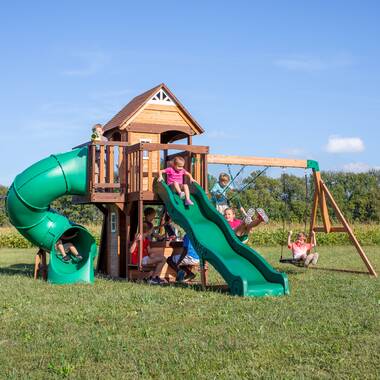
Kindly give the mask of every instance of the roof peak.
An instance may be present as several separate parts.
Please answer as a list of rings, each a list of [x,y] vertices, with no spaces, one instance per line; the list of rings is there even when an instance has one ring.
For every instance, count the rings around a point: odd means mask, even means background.
[[[167,86],[164,82],[136,96],[121,110],[109,121],[104,125],[104,131],[108,131],[120,127],[127,122],[149,102],[161,89],[163,89],[172,102],[188,117],[199,131],[199,133],[203,133],[204,131],[201,127],[181,103],[175,96]],[[164,100],[163,98],[160,100]]]

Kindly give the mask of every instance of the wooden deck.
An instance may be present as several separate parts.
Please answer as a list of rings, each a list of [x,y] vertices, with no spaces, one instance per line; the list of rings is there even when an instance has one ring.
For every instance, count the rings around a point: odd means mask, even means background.
[[[73,203],[79,204],[90,203],[126,203],[136,201],[146,201],[159,202],[158,197],[154,194],[153,187],[154,178],[158,176],[158,168],[173,156],[168,154],[169,151],[180,151],[176,154],[185,157],[187,170],[191,172],[196,181],[201,184],[203,188],[207,189],[207,155],[209,150],[208,146],[200,146],[177,144],[140,143],[131,145],[125,142],[103,141],[81,144],[79,147],[88,146],[89,151],[88,164],[88,194],[84,196],[73,196]],[[159,151],[159,155],[152,153]]]

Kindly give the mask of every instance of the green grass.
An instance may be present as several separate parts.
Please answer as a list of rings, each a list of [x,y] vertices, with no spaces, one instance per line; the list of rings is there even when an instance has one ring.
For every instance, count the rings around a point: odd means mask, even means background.
[[[279,248],[263,248],[259,250],[276,268],[288,272],[291,289],[291,296],[274,298],[240,298],[213,291],[201,292],[197,288],[157,287],[98,278],[94,286],[55,286],[31,279],[34,249],[15,250],[0,249],[0,378],[46,379],[50,378],[97,379],[119,378],[134,379],[241,379],[266,378],[380,378],[379,308],[380,304],[379,281],[366,275],[342,273],[321,269],[343,267],[363,270],[360,260],[351,247],[320,248],[321,257],[320,270],[309,270],[278,264]],[[379,247],[368,247],[367,252],[375,267],[380,270]],[[212,271],[210,280],[215,284],[222,280]]]

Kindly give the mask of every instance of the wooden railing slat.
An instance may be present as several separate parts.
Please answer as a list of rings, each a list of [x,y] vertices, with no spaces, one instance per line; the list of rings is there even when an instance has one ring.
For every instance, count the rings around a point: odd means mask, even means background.
[[[99,169],[99,183],[101,183],[105,182],[105,173],[104,169],[105,165],[104,159],[105,157],[105,146],[103,145],[100,146],[99,163],[98,161]]]

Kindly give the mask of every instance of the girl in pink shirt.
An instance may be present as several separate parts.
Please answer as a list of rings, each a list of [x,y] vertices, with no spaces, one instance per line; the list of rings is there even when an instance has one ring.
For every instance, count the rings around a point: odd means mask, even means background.
[[[295,241],[293,242],[291,241],[292,231],[289,231],[288,236],[288,248],[292,251],[293,259],[304,262],[305,267],[308,267],[310,263],[315,265],[318,260],[318,253],[312,253],[308,254],[308,250],[309,251],[316,245],[315,234],[313,230],[312,235],[311,243],[306,243],[306,235],[302,232],[298,233]]]
[[[224,210],[224,216],[226,220],[234,231],[239,240],[245,243],[248,241],[248,236],[252,229],[262,223],[268,223],[269,220],[268,217],[263,209],[256,209],[257,216],[254,220],[249,223],[247,223],[239,219],[237,219],[234,211],[231,207]]]
[[[178,193],[181,199],[185,198],[185,205],[194,205],[190,198],[190,193],[188,185],[184,183],[184,175],[190,178],[190,182],[194,182],[192,175],[184,169],[185,162],[184,158],[180,156],[176,156],[173,160],[171,166],[163,170],[159,170],[159,176],[158,180],[163,181],[162,173],[166,173],[167,183],[172,189]]]

